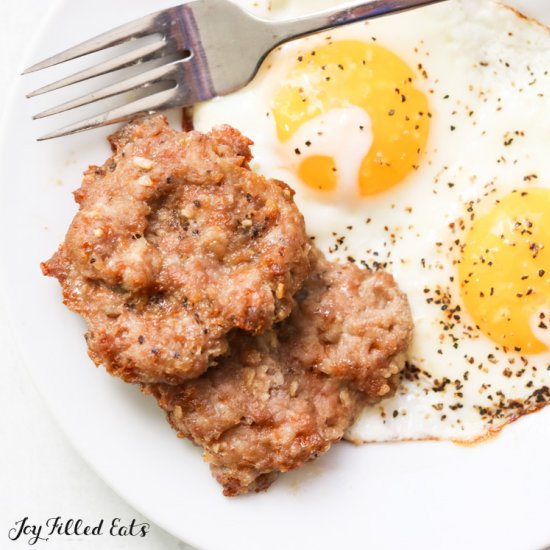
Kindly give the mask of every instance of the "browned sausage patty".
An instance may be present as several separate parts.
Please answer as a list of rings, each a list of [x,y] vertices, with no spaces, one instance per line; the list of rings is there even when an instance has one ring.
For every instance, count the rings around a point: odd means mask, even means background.
[[[397,288],[391,276],[385,273],[370,273],[351,265],[342,266],[329,263],[316,250],[313,254],[313,272],[297,296],[298,305],[288,320],[275,330],[257,337],[241,334],[233,337],[230,354],[221,361],[219,368],[210,370],[199,378],[179,386],[158,385],[145,387],[143,391],[153,394],[168,414],[169,421],[182,437],[187,437],[203,447],[214,476],[224,486],[224,494],[229,496],[266,489],[280,472],[292,470],[326,452],[332,444],[340,440],[365,404],[376,402],[393,391],[397,375],[403,365],[403,354],[410,342],[412,331],[411,313],[406,298]]]
[[[57,277],[62,285],[66,306],[85,317],[89,328],[87,339],[91,358],[128,382],[177,384],[201,374],[228,350],[227,335],[234,328],[259,334],[290,314],[294,295],[309,273],[309,248],[302,217],[293,201],[293,193],[285,184],[256,175],[248,169],[251,142],[231,127],[221,126],[208,134],[178,132],[169,127],[164,117],[157,116],[131,123],[110,138],[114,154],[102,167],[90,167],[75,197],[80,207],[57,254],[42,266],[45,274]]]

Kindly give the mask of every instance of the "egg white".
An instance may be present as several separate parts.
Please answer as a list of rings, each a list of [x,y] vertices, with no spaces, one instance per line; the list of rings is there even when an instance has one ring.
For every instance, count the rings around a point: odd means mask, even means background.
[[[294,188],[310,234],[332,260],[351,261],[370,268],[381,266],[392,273],[409,298],[415,322],[415,336],[408,360],[412,364],[395,396],[367,410],[347,434],[354,442],[433,438],[467,441],[481,437],[528,411],[543,406],[550,398],[550,353],[527,357],[504,352],[480,333],[472,339],[457,327],[452,337],[442,328],[448,315],[444,303],[438,303],[436,288],[448,294],[453,303],[460,304],[455,261],[460,257],[453,241],[463,237],[468,227],[468,208],[481,213],[516,187],[550,187],[550,74],[550,31],[491,0],[452,0],[447,3],[329,31],[333,39],[375,40],[402,58],[418,74],[417,85],[428,97],[432,119],[427,149],[419,169],[399,185],[374,197],[360,199],[349,182],[334,193],[320,193],[301,184],[288,157],[293,153],[277,140],[270,99],[299,54],[324,42],[327,33],[288,43],[270,55],[254,82],[242,91],[195,108],[195,128],[204,131],[221,122],[233,125],[255,141],[253,167],[268,176],[284,180]],[[345,3],[331,0],[255,2],[242,0],[238,3],[264,17],[286,18]],[[342,133],[336,114],[324,122],[331,136],[322,142],[329,155],[337,153]],[[350,134],[347,147],[364,147],[365,140]],[[463,310],[461,323],[473,324]],[[351,162],[342,152],[340,163]]]

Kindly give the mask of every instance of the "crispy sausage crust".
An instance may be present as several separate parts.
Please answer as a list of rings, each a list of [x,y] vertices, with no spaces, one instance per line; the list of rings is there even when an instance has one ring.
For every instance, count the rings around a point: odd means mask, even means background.
[[[267,489],[279,473],[294,469],[326,452],[332,444],[340,440],[365,404],[376,402],[393,391],[398,373],[403,365],[402,357],[410,342],[412,331],[412,319],[406,297],[398,290],[391,276],[385,273],[370,273],[351,265],[343,266],[328,263],[316,250],[312,255],[313,272],[297,296],[297,306],[288,320],[276,329],[258,337],[242,334],[233,336],[230,354],[222,359],[219,368],[210,370],[200,378],[179,386],[154,385],[144,387],[144,392],[153,394],[167,414],[169,421],[182,437],[187,437],[203,447],[214,476],[223,486],[225,495],[229,496]]]
[[[90,167],[75,197],[80,207],[58,252],[42,266],[45,274],[59,278],[67,306],[87,319],[89,353],[94,362],[128,382],[177,384],[201,374],[228,350],[227,335],[233,328],[259,334],[290,314],[294,295],[309,274],[309,247],[302,217],[293,201],[293,193],[284,183],[258,176],[248,169],[251,142],[237,131],[224,125],[207,134],[177,132],[169,127],[164,117],[156,116],[129,124],[110,139],[115,154],[101,167]]]

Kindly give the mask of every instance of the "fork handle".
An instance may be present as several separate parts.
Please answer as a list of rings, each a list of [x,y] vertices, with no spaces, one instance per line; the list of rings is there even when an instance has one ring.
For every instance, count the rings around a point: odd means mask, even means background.
[[[348,24],[402,11],[437,3],[445,0],[373,0],[351,7],[327,11],[314,15],[275,24],[276,30],[275,34],[279,44],[299,37]]]

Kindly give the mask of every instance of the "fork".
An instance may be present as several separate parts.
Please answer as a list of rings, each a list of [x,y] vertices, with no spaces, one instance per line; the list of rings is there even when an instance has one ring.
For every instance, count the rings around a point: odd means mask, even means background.
[[[25,69],[24,74],[35,72],[83,56],[151,35],[158,35],[158,40],[102,63],[29,93],[26,97],[32,97],[102,75],[152,60],[166,61],[159,66],[37,114],[33,118],[38,119],[53,115],[121,94],[160,85],[166,88],[149,94],[132,102],[42,136],[39,141],[63,136],[128,120],[132,118],[177,107],[184,107],[236,91],[251,81],[268,53],[282,43],[324,30],[388,14],[437,3],[445,0],[373,0],[350,7],[331,10],[292,20],[272,21],[257,18],[227,0],[192,0],[183,4],[151,14],[111,30]]]

